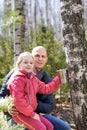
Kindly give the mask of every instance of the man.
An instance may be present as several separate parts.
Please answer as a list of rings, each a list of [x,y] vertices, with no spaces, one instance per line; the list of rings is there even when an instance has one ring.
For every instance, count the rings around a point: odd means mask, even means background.
[[[38,104],[38,108],[37,106],[36,112],[39,113],[43,114],[43,116],[47,119],[53,124],[54,128],[54,130],[70,130],[70,127],[67,122],[64,121],[54,116],[53,116],[50,114],[48,113],[51,113],[54,107],[54,101],[53,94],[46,95],[44,94],[45,95],[39,94],[37,94]],[[48,58],[47,57],[47,53],[45,48],[41,46],[39,46],[35,47],[32,51],[32,53],[34,60],[34,72],[35,72],[37,77],[42,81],[46,83],[51,82],[51,80],[45,70],[43,69],[46,63]],[[6,77],[4,82],[0,93],[0,97],[6,97],[4,96],[9,95],[9,89],[8,91],[7,86],[6,84],[8,80],[13,72],[13,69]],[[15,110],[11,109],[13,110],[9,112],[12,114],[17,114],[17,112],[15,108],[13,109]]]

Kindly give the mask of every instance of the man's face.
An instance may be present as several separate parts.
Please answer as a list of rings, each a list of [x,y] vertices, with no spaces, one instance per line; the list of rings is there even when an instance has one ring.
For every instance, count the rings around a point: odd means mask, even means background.
[[[43,69],[47,61],[47,54],[45,49],[39,48],[41,49],[38,49],[35,53],[33,57],[34,59],[34,65],[35,69],[39,70]]]

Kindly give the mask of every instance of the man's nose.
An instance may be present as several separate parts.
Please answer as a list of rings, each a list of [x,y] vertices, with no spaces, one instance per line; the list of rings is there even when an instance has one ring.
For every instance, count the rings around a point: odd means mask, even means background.
[[[39,56],[38,59],[41,60],[42,58],[42,56]]]

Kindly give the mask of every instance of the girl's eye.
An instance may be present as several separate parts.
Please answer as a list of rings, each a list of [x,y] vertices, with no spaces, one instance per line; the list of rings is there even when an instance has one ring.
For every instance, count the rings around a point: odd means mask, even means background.
[[[33,62],[30,62],[30,64],[33,64]]]
[[[33,62],[31,61],[27,62],[29,61],[25,61],[24,64],[33,64]]]
[[[24,62],[24,64],[28,64],[28,62]]]

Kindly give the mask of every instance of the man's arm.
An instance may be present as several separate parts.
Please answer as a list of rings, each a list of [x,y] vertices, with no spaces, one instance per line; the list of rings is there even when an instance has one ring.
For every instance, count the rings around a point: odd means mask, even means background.
[[[14,69],[12,69],[6,76],[3,83],[2,87],[0,91],[0,98],[7,96],[9,96],[9,94],[10,94],[8,89],[7,88],[7,83],[9,79],[14,71]]]
[[[51,113],[54,107],[54,98],[53,94],[43,94],[45,95],[41,94],[37,94],[38,106],[36,112],[39,113],[45,113],[46,114]],[[46,84],[52,81],[46,72],[44,70],[43,76],[41,80],[42,81],[46,83]]]

